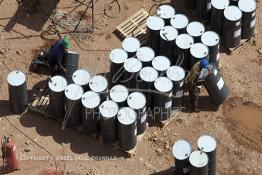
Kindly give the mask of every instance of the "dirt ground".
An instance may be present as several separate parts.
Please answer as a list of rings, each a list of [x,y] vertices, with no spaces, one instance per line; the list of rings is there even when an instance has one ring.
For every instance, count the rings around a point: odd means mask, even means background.
[[[20,170],[10,174],[25,175],[36,174],[45,169],[55,169],[64,170],[66,174],[95,175],[123,174],[130,175],[137,174],[141,175],[152,174],[173,174],[173,168],[174,162],[171,151],[172,147],[176,140],[183,139],[190,141],[196,150],[196,140],[203,134],[213,135],[218,141],[217,158],[217,175],[258,175],[262,174],[262,62],[262,35],[261,10],[262,4],[258,2],[256,29],[258,33],[255,39],[230,56],[223,53],[220,56],[223,78],[230,90],[231,94],[230,99],[217,111],[213,111],[208,106],[210,99],[206,97],[201,98],[200,113],[182,112],[163,129],[155,126],[150,127],[138,147],[134,157],[128,158],[120,151],[116,151],[109,147],[76,132],[67,130],[63,131],[60,125],[55,122],[33,113],[28,113],[21,117],[14,115],[9,111],[8,100],[8,90],[6,78],[9,72],[16,69],[24,70],[27,76],[27,83],[30,94],[33,87],[40,81],[46,78],[45,74],[36,74],[28,71],[30,63],[34,56],[35,51],[48,45],[50,41],[43,40],[39,35],[47,28],[50,22],[49,13],[56,7],[49,4],[55,1],[46,0],[39,5],[36,11],[28,8],[25,12],[18,7],[15,0],[4,0],[0,6],[0,67],[1,73],[0,78],[0,135],[11,135],[17,145],[17,154],[20,161]],[[143,7],[148,10],[154,4],[149,0],[120,0],[121,11],[117,18],[110,18],[103,15],[105,1],[97,1],[95,13],[95,32],[93,36],[89,35],[77,44],[72,38],[72,50],[79,52],[81,56],[80,67],[89,69],[93,74],[108,71],[108,51],[113,48],[120,47],[122,42],[112,33],[118,24]],[[69,12],[79,3],[73,3],[73,0],[62,0],[57,4],[57,9]],[[71,14],[79,15],[85,10],[85,6],[81,6]],[[86,26],[90,25],[90,15],[83,18],[89,22]]]

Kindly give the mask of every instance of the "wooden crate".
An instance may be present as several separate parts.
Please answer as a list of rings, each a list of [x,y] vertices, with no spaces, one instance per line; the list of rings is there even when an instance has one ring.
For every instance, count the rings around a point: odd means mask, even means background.
[[[159,121],[159,124],[161,128],[163,128],[167,126],[178,114],[180,111],[178,108],[177,110],[173,110],[170,118],[166,120],[163,121]]]

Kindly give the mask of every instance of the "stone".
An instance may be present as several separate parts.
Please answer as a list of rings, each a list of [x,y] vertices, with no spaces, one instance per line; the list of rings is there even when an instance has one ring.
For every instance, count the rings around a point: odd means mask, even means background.
[[[29,141],[25,141],[25,144],[28,145],[31,143]]]
[[[26,148],[25,147],[24,152],[31,152],[31,149],[30,148]]]
[[[262,48],[260,48],[259,50],[258,48],[258,53],[261,54],[262,54]]]
[[[162,154],[162,150],[159,148],[157,149],[156,150],[157,154]]]

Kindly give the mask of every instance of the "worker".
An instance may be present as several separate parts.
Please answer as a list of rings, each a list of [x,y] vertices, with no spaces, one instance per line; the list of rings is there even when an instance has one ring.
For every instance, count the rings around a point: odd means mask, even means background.
[[[207,59],[203,59],[194,64],[187,76],[185,82],[186,83],[188,88],[189,88],[189,94],[192,110],[195,112],[200,112],[199,107],[198,109],[199,97],[200,89],[202,85],[202,83],[207,76],[211,74],[211,71],[209,67],[208,68],[209,63]]]

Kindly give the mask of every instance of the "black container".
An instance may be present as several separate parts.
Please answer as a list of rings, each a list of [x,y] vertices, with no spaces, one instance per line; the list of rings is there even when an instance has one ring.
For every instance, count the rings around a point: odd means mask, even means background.
[[[28,96],[27,89],[26,78],[25,74],[22,71],[16,70],[8,74],[7,80],[8,82],[9,100],[9,105],[12,112],[16,114],[20,114],[24,112],[26,109],[28,105]]]
[[[91,78],[89,82],[89,86],[91,90],[99,94],[101,98],[101,101],[103,101],[107,100],[108,92],[108,82],[106,78],[104,76],[100,75],[96,75],[92,77]]]
[[[201,43],[195,43],[197,44],[193,44],[190,49],[191,58],[190,61],[190,69],[192,68],[194,64],[201,60],[205,58],[205,59],[209,59],[208,58],[209,51],[207,46]]]
[[[156,14],[160,17],[165,21],[165,25],[169,25],[170,23],[170,21],[171,17],[175,15],[175,10],[171,5],[163,4],[165,5],[160,5],[158,9],[157,10]]]
[[[211,0],[197,0],[196,3],[196,8],[198,17],[203,21],[208,22],[210,20],[211,8]]]
[[[84,91],[90,90],[89,89],[89,84],[88,86],[91,77],[90,73],[86,70],[82,69],[78,69],[80,70],[75,71],[72,77],[74,83],[83,87]]]
[[[124,73],[124,77],[122,83],[131,91],[136,88],[138,87],[137,78],[137,76],[139,72],[142,68],[142,62],[136,58],[130,58],[126,60],[125,60],[124,64],[124,68],[125,72]]]
[[[174,58],[174,48],[175,40],[178,35],[178,32],[174,27],[170,26],[164,26],[160,31],[160,49],[159,51],[160,55],[166,56],[167,57],[171,60],[175,59]]]
[[[237,6],[239,1],[240,0],[230,0],[230,5],[232,5]]]
[[[155,53],[153,49],[149,47],[146,46],[144,47],[139,48],[136,54],[136,56],[142,63],[143,67],[147,66],[151,66],[153,64],[151,63],[154,57],[155,57]]]
[[[159,72],[159,76],[164,75],[166,74],[166,70],[171,66],[171,62],[169,58],[165,56],[158,56],[156,57],[152,60],[152,64],[153,68],[157,70]]]
[[[91,91],[87,91],[82,97],[81,99],[82,107],[82,131],[87,134],[92,134],[99,133],[99,105],[101,101],[99,94],[95,92]]]
[[[186,33],[186,28],[189,22],[189,20],[187,16],[183,14],[177,14],[173,16],[170,20],[170,22],[171,26],[172,26],[177,29],[179,34]]]
[[[62,66],[67,70],[65,75],[64,75],[68,83],[69,84],[73,83],[72,76],[75,71],[78,70],[79,62],[79,54],[75,52],[67,51],[69,52],[65,55],[67,55],[62,61]]]
[[[208,160],[209,162],[207,154],[201,151],[195,151],[193,152],[192,152],[189,158],[190,166],[190,175],[208,175]]]
[[[124,39],[122,43],[122,47],[128,54],[128,56],[129,58],[135,56],[137,51],[141,46],[141,45],[140,41],[136,38],[132,37],[128,37]]]
[[[110,99],[117,103],[120,106],[118,107],[123,107],[127,106],[127,100],[129,93],[128,89],[123,85],[116,85],[112,87],[110,91]]]
[[[200,42],[201,42],[201,37],[202,35],[205,31],[205,27],[202,23],[197,21],[192,21],[194,22],[190,22],[187,27],[187,33],[193,37],[195,42],[195,43]]]
[[[67,82],[65,78],[61,76],[54,76],[49,80],[48,85],[50,90],[49,93],[49,112],[50,116],[54,119],[60,119],[64,118],[65,114],[65,96],[64,91],[67,86]]]
[[[196,0],[184,0],[184,7],[187,9],[195,10],[196,8]]]
[[[137,127],[136,125],[137,121],[136,112],[132,109],[128,107],[125,107],[120,109],[117,116],[118,120],[118,134],[119,144],[122,150],[123,150],[127,151],[132,149],[136,146],[137,142]]]

